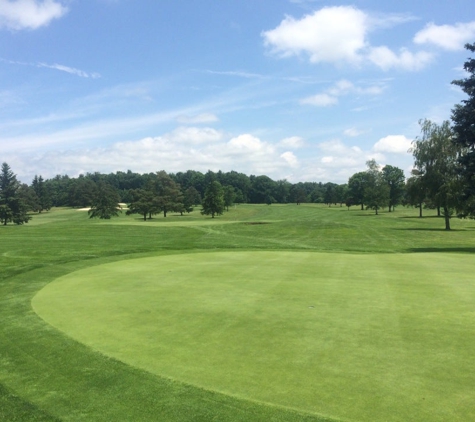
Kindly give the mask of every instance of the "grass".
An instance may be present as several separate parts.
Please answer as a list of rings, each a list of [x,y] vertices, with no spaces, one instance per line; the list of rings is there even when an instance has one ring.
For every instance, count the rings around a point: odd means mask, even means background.
[[[0,228],[0,420],[77,420],[94,421],[117,420],[242,420],[277,421],[368,420],[471,420],[475,417],[473,363],[474,290],[469,275],[473,274],[474,222],[453,220],[454,232],[443,232],[443,220],[432,216],[416,219],[417,211],[403,209],[375,216],[368,212],[312,205],[262,206],[241,205],[215,220],[198,215],[159,217],[147,222],[125,216],[109,221],[90,221],[85,213],[64,209],[38,215],[27,226]],[[106,301],[108,288],[86,300],[88,292],[96,293],[105,286],[79,283],[76,290],[66,291],[54,307],[47,305],[60,298],[58,288],[71,277],[113,269],[122,274],[132,264],[158,263],[161,290],[178,279],[185,289],[168,289],[167,308],[154,307],[150,290],[136,288],[147,275],[125,277],[125,282],[110,285],[117,289],[114,300]],[[198,267],[203,257],[251,262],[246,278],[241,263],[226,268],[232,274],[223,291],[221,269],[208,282],[198,285],[199,273],[190,278],[185,268],[171,278],[165,269]],[[126,345],[106,340],[111,330],[82,307],[93,304],[96,299],[103,316],[143,329],[121,330],[133,338]],[[76,329],[90,328],[78,342],[71,327],[61,327],[69,336],[47,324],[34,311],[30,302],[40,290],[34,304],[42,315],[56,324],[62,319],[45,313],[64,312],[64,322]],[[302,284],[282,283],[283,270],[292,268],[286,257],[295,255],[304,260],[295,270],[301,274]],[[167,317],[173,324],[155,329],[167,342],[145,341],[152,324]],[[259,275],[262,253],[280,258]],[[188,354],[188,340],[202,346]],[[135,309],[155,311],[152,319]],[[241,346],[252,332],[252,347]],[[145,359],[159,348],[160,359]],[[301,298],[301,310],[289,311]],[[143,345],[142,357],[137,355],[137,342]],[[320,272],[317,286],[310,274]],[[257,307],[256,294],[267,307]],[[315,338],[307,333],[316,331],[324,334]],[[280,331],[270,322],[278,320]],[[186,330],[194,320],[194,331]],[[239,307],[230,299],[238,297]],[[316,252],[323,252],[318,263]]]

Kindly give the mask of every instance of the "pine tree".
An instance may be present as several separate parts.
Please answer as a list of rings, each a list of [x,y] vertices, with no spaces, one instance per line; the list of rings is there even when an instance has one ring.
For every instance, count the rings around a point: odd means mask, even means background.
[[[26,223],[32,218],[26,214],[28,210],[27,206],[18,193],[20,185],[15,175],[7,163],[3,163],[0,172],[0,223],[5,225],[9,222],[12,222],[16,224],[21,224]]]
[[[468,99],[462,100],[461,104],[457,104],[452,111],[453,131],[455,135],[453,141],[464,151],[459,158],[459,162],[461,166],[461,175],[463,176],[465,184],[462,196],[462,209],[463,214],[475,217],[475,58],[470,58],[464,64],[464,70],[470,75],[463,79],[453,81],[452,83],[460,87],[468,95]],[[465,45],[466,49],[475,53],[475,43]]]

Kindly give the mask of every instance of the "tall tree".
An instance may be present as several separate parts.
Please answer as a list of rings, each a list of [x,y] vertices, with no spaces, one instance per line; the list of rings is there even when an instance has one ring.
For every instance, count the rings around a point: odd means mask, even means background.
[[[426,194],[421,178],[415,175],[407,179],[405,189],[405,200],[408,205],[416,206],[419,210],[419,217],[422,218],[422,209]]]
[[[202,202],[202,209],[201,213],[204,215],[211,215],[213,219],[217,215],[222,215],[225,207],[224,192],[222,185],[217,181],[212,181],[206,189],[203,201]]]
[[[224,189],[224,197],[225,207],[228,212],[229,210],[229,206],[233,206],[236,197],[236,193],[234,187],[227,185],[228,186],[224,186],[223,191]]]
[[[156,174],[156,178],[154,181],[154,192],[157,196],[157,200],[160,208],[166,218],[168,211],[176,211],[181,212],[183,209],[183,194],[179,184],[174,181],[165,171],[161,171]]]
[[[197,189],[192,186],[190,186],[184,191],[183,198],[183,207],[184,211],[189,213],[189,212],[193,211],[193,206],[201,204],[201,196]]]
[[[20,184],[10,167],[7,163],[3,163],[0,172],[0,223],[5,225],[9,222],[12,222],[16,224],[20,224],[27,223],[31,217],[27,215],[28,209],[28,205],[19,194]]]
[[[362,210],[364,209],[365,199],[364,195],[365,193],[365,188],[368,182],[368,174],[365,170],[364,172],[360,172],[353,174],[350,178],[348,182],[348,195],[352,204],[359,204]]]
[[[455,80],[452,83],[460,87],[469,97],[461,101],[461,104],[457,104],[452,111],[452,116],[454,137],[453,140],[464,151],[459,158],[459,162],[461,166],[461,173],[464,179],[465,184],[462,196],[462,210],[465,215],[475,217],[475,58],[469,58],[464,64],[464,70],[469,74],[465,79]],[[475,52],[475,43],[471,44],[466,44],[465,48],[471,52]]]
[[[88,212],[90,218],[109,219],[114,216],[118,216],[120,212],[122,212],[118,204],[120,198],[118,193],[116,189],[104,181],[100,180],[97,184],[97,188],[94,196],[92,202],[91,207]]]
[[[383,179],[387,184],[389,188],[389,192],[388,211],[391,212],[395,206],[400,204],[402,200],[404,194],[405,184],[405,179],[404,172],[400,168],[389,165],[386,165],[382,170]]]
[[[47,211],[51,209],[52,203],[51,196],[42,176],[35,175],[31,186],[38,198],[38,207],[37,211],[40,213],[43,211]]]
[[[444,121],[440,126],[427,119],[419,121],[421,128],[421,136],[416,138],[413,142],[412,152],[414,157],[415,172],[420,178],[428,199],[433,202],[435,206],[441,207],[445,221],[445,229],[450,231],[450,219],[461,202],[459,200],[462,187],[460,178],[457,172],[458,160],[461,150],[460,146],[452,142],[453,136],[453,132],[448,121]]]
[[[389,187],[385,181],[382,173],[376,161],[373,159],[366,162],[368,168],[367,172],[367,182],[364,189],[364,200],[367,208],[375,210],[375,214],[378,215],[378,210],[389,202]]]

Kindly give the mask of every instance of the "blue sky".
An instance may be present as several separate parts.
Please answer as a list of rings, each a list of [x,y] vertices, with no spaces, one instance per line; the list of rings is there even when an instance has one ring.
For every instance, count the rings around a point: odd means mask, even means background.
[[[35,173],[49,179],[59,173],[74,176],[87,172],[110,172],[131,170],[137,172],[231,170],[295,182],[308,181],[345,183],[353,173],[364,170],[368,158],[409,171],[413,161],[407,150],[419,131],[418,120],[428,118],[439,123],[450,118],[451,108],[465,97],[450,81],[464,77],[463,64],[469,55],[463,44],[475,42],[475,4],[472,0],[383,2],[371,0],[339,1],[295,0],[0,0],[0,162],[7,162],[22,181],[30,183]]]

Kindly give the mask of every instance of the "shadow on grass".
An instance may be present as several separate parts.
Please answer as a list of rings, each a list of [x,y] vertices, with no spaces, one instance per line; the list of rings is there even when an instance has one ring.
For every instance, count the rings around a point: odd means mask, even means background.
[[[454,232],[460,232],[467,231],[467,229],[453,229],[447,230],[444,228],[430,228],[410,227],[406,227],[404,228],[391,228],[391,230],[411,231],[423,231],[442,232],[449,232],[447,233]]]
[[[438,253],[436,252],[443,253],[466,253],[471,254],[475,253],[475,247],[444,247],[440,248],[432,247],[427,247],[425,248],[411,248],[407,249],[408,252],[417,253]]]
[[[425,216],[423,215],[422,217],[416,216],[399,216],[399,218],[408,219],[435,219],[441,219],[445,218],[443,216],[439,216],[433,215]]]

